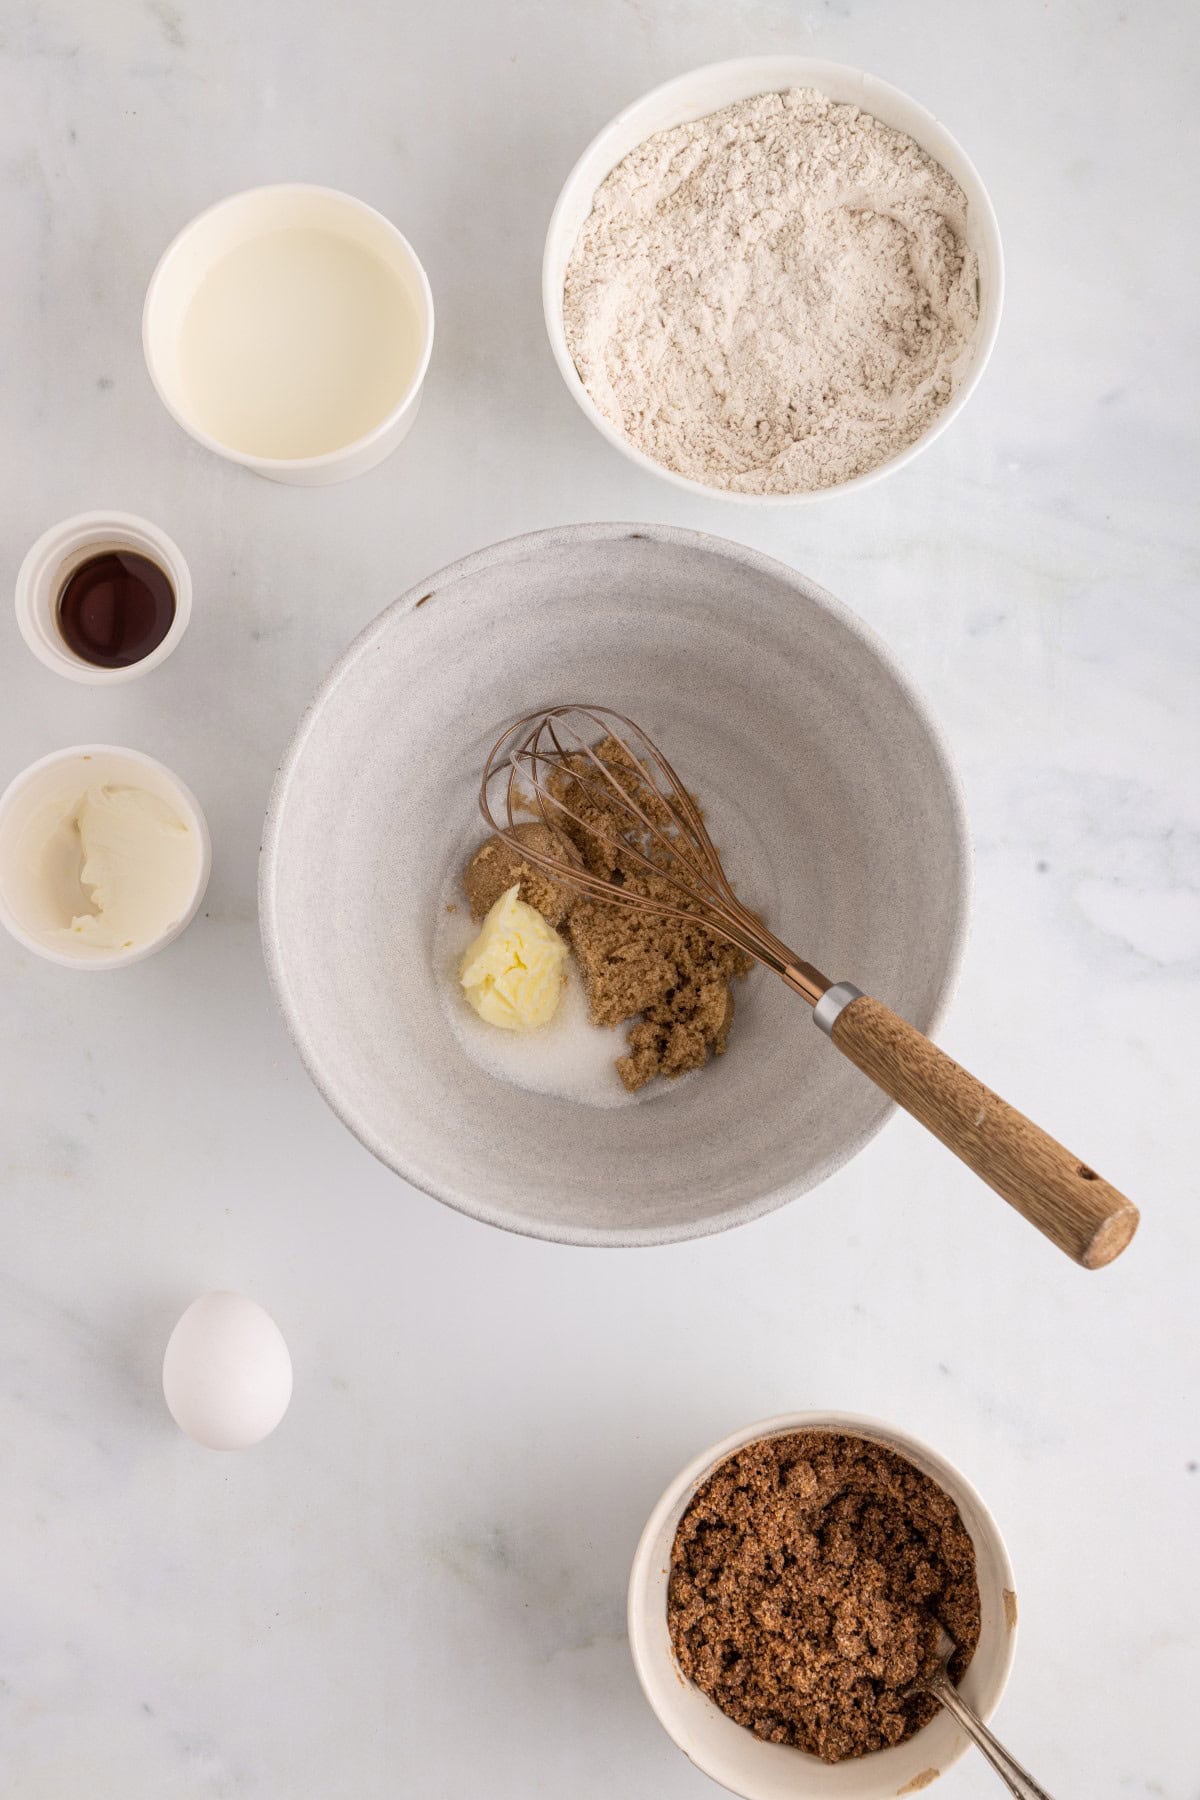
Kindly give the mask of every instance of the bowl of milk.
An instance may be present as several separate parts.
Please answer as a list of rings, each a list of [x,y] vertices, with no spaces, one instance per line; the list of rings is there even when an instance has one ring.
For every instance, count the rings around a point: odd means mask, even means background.
[[[302,485],[325,485],[362,473],[390,455],[412,426],[433,344],[433,301],[426,273],[407,239],[379,212],[344,192],[308,184],[280,184],[249,190],[219,201],[185,226],[162,256],[148,287],[143,316],[143,345],[151,380],[168,411],[194,440],[270,479]]]

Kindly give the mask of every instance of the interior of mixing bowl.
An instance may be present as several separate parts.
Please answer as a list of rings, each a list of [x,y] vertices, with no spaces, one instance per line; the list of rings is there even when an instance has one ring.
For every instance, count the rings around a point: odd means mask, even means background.
[[[851,979],[927,1029],[954,972],[964,911],[966,850],[956,787],[926,716],[882,653],[821,591],[791,571],[731,544],[663,527],[584,526],[541,533],[470,557],[390,608],[348,652],[307,715],[275,789],[265,842],[261,902],[267,961],[292,1032],[315,1080],[343,1119],[375,1153],[416,1185],[486,1221],[562,1241],[648,1244],[720,1229],[761,1213],[812,1186],[859,1148],[886,1117],[887,1101],[815,1031],[807,1006],[763,970],[741,985],[728,1055],[642,1104],[607,1111],[511,1087],[470,1061],[450,1027],[433,940],[451,869],[485,833],[475,811],[480,770],[498,729],[517,715],[564,699],[609,704],[644,724],[699,795],[740,890],[786,940],[834,979]]]

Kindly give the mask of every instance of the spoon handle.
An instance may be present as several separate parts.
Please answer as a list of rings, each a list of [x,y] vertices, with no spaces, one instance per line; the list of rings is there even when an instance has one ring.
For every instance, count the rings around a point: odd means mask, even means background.
[[[923,1685],[956,1720],[969,1736],[1016,1800],[1051,1800],[1050,1796],[1010,1755],[961,1697],[943,1667],[928,1678]]]
[[[846,1057],[951,1150],[1004,1199],[1077,1262],[1090,1269],[1102,1267],[1120,1254],[1135,1233],[1139,1216],[1132,1202],[1045,1132],[974,1078],[917,1030],[876,999],[840,982],[818,1000],[813,1018]]]

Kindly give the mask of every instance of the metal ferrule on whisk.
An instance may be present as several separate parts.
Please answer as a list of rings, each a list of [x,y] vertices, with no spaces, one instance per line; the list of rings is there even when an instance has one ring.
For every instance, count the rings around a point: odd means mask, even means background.
[[[733,892],[698,807],[662,753],[634,722],[604,707],[556,707],[521,720],[502,735],[487,762],[479,799],[486,821],[526,859],[570,887],[612,904],[695,921],[771,969],[812,1007],[814,1020],[841,1053],[891,1099],[902,1106],[1060,1248],[1087,1268],[1099,1268],[1120,1254],[1138,1227],[1138,1210],[1088,1166],[961,1068],[904,1019],[848,982],[833,984],[792,952]],[[609,874],[587,869],[564,825],[573,823],[591,842],[607,844],[615,854]],[[553,853],[517,835],[518,813],[535,814],[549,830]],[[575,794],[602,799],[600,822],[580,817],[569,805]],[[488,789],[502,770],[507,772],[505,807],[500,821],[492,813]],[[623,878],[631,866],[654,877],[654,894],[636,893]],[[594,738],[610,738],[616,748],[611,760],[598,754]],[[603,828],[614,812],[619,823]]]

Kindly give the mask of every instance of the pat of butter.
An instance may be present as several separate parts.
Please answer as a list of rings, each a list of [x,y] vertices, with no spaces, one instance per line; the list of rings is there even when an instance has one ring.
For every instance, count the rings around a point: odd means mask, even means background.
[[[515,1032],[531,1031],[548,1022],[557,1008],[563,988],[567,950],[565,942],[536,909],[519,899],[519,884],[515,884],[498,899],[484,919],[480,933],[463,957],[459,976],[468,1001],[483,1020],[501,1028]]]

